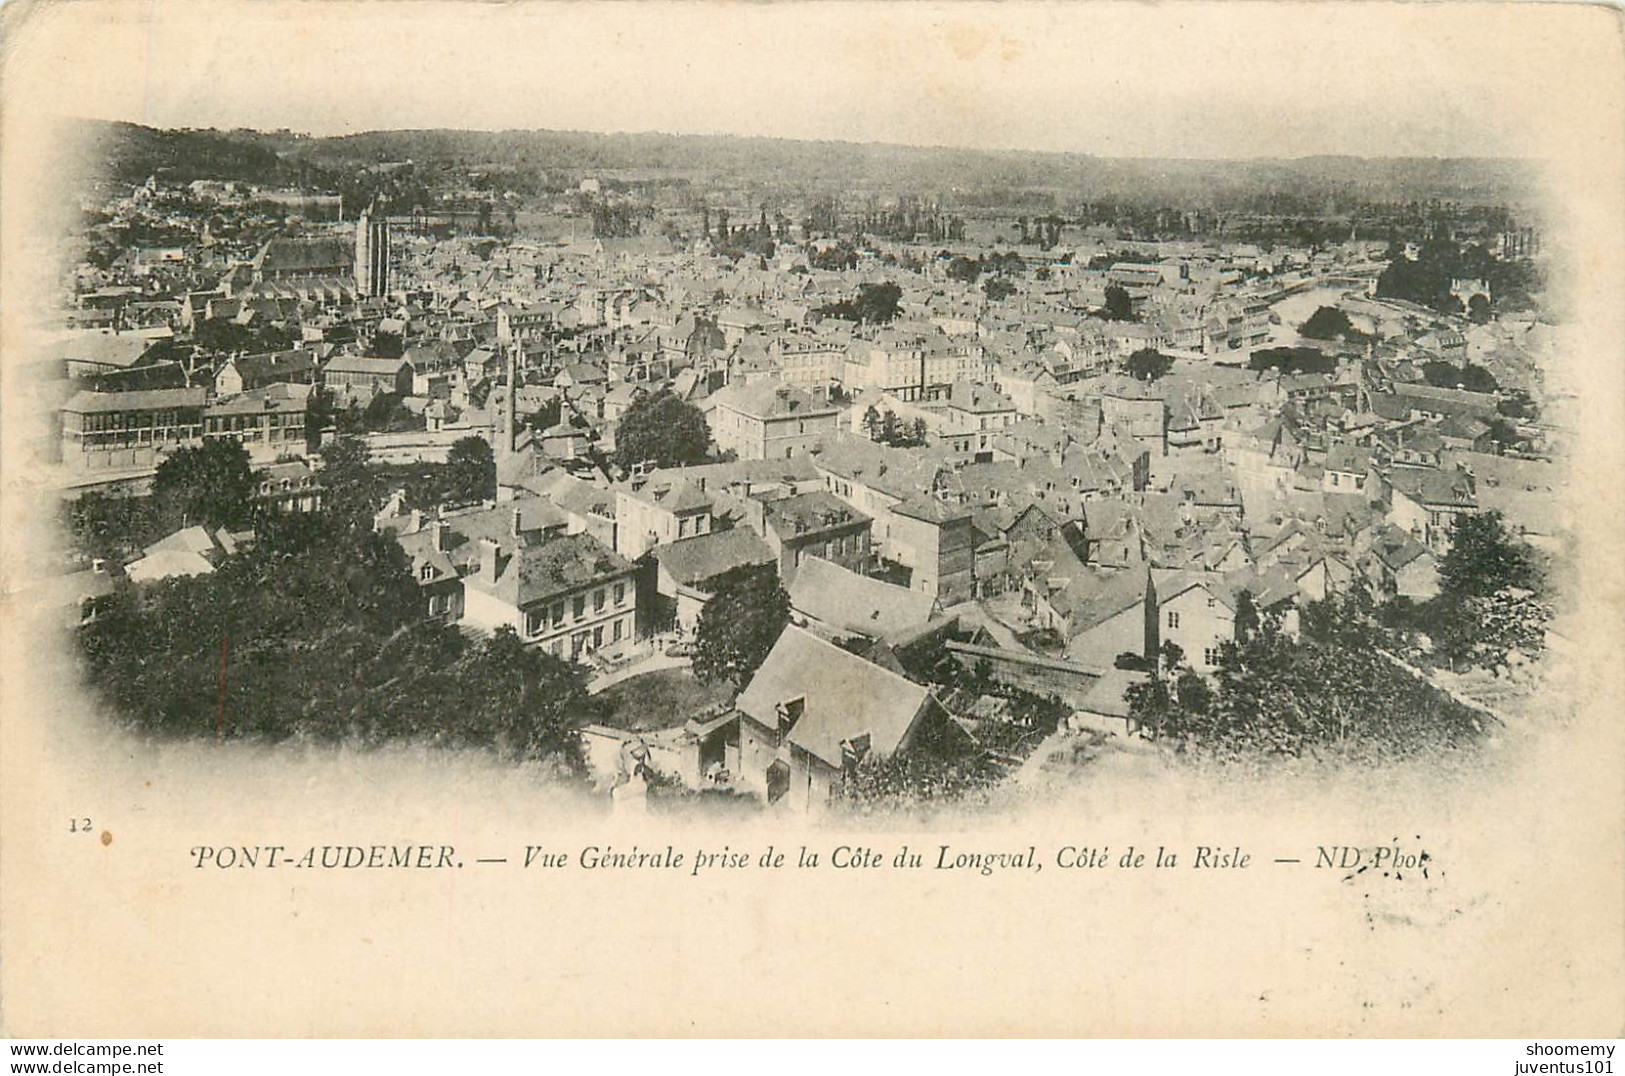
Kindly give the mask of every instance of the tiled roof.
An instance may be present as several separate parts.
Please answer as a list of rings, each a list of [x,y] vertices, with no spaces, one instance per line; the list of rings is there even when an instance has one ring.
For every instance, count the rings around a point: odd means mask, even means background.
[[[868,736],[870,753],[878,758],[894,754],[915,724],[930,696],[927,689],[793,626],[787,627],[737,703],[738,709],[770,729],[779,726],[778,706],[801,699],[802,712],[788,734],[789,741],[832,767],[842,767],[842,744]]]
[[[653,552],[661,567],[680,585],[697,586],[739,567],[774,563],[776,559],[771,549],[752,531],[744,527],[713,532],[657,546]]]

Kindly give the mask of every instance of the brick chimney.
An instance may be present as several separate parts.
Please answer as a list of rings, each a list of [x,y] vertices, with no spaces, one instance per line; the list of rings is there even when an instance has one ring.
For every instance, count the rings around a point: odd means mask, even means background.
[[[449,536],[449,528],[444,520],[436,519],[430,525],[431,534],[433,539],[433,545],[436,551],[443,552],[448,552],[450,547]]]
[[[522,533],[522,510],[517,506],[512,509],[511,518],[511,533],[516,538],[520,537]]]

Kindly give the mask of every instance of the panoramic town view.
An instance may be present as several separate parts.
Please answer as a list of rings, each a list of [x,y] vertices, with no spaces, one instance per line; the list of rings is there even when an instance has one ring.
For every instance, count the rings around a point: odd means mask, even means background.
[[[852,814],[925,803],[1002,804],[1120,768],[1362,766],[1466,754],[1537,713],[1570,591],[1573,537],[1561,511],[1574,401],[1546,386],[1560,331],[1531,173],[1506,160],[1339,159],[1170,161],[692,136],[406,130],[320,138],[283,131],[165,129],[85,121],[102,170],[80,188],[47,349],[28,365],[25,389],[50,421],[31,449],[61,524],[30,589],[72,635],[85,680],[134,736],[371,747],[397,742],[490,753],[628,809]]]

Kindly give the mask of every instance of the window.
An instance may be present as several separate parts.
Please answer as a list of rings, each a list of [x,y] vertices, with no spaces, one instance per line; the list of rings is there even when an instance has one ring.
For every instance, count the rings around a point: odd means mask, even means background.
[[[430,616],[442,616],[448,612],[450,604],[448,595],[441,594],[439,595],[432,595],[429,600],[429,610]]]
[[[532,610],[526,612],[525,625],[526,635],[535,636],[541,633],[544,622],[544,615],[542,610]]]
[[[574,598],[572,607],[573,619],[578,620],[585,616],[586,598],[582,595]]]
[[[1216,605],[1216,600],[1210,595],[1206,600],[1206,605],[1208,609],[1213,609]]]
[[[592,639],[592,644],[595,650],[603,645],[603,628],[601,625],[593,628]]]
[[[425,564],[421,569],[420,574],[420,579],[424,581],[428,581],[433,579],[435,575],[435,570],[432,565]]]
[[[552,626],[557,626],[563,623],[564,617],[565,606],[563,602],[558,602],[553,605],[550,611],[550,622]]]
[[[678,533],[679,537],[686,537],[687,531],[689,520],[685,517],[679,517],[678,522]]]
[[[1167,615],[1167,627],[1170,629],[1177,629],[1179,626],[1179,612],[1170,610]]]
[[[606,596],[606,592],[602,587],[594,592],[593,599],[593,608],[595,613],[602,612],[605,606]]]
[[[625,601],[626,587],[624,583],[616,583],[614,589],[614,604],[618,607],[624,604]]]
[[[623,621],[618,619],[612,623],[612,641],[617,642],[621,640],[623,636]]]
[[[1219,649],[1216,647],[1204,647],[1203,655],[1204,665],[1213,666],[1218,664]]]

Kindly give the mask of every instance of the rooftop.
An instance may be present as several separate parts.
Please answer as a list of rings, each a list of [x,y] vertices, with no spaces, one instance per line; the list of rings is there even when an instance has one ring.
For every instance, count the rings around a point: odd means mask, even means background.
[[[927,689],[793,626],[788,626],[736,704],[739,710],[769,728],[779,727],[779,707],[800,701],[801,713],[788,733],[788,740],[830,766],[842,767],[842,745],[868,736],[870,753],[881,758],[893,754],[901,746],[930,695]]]

